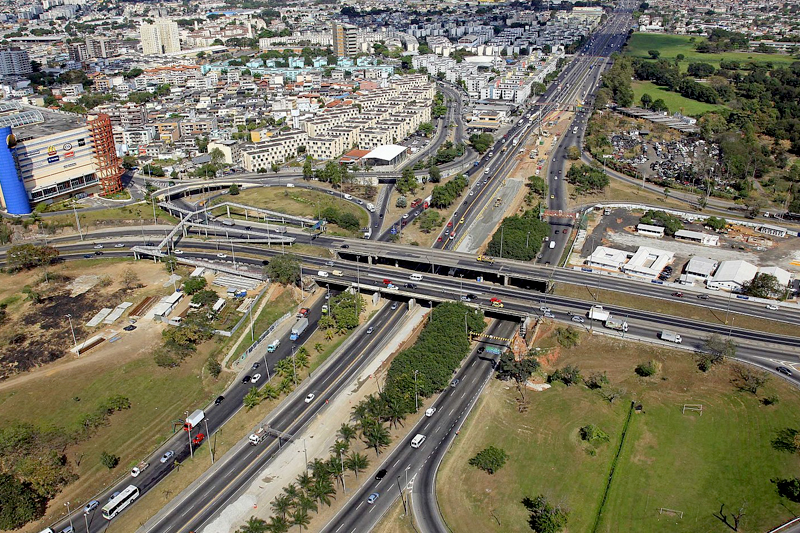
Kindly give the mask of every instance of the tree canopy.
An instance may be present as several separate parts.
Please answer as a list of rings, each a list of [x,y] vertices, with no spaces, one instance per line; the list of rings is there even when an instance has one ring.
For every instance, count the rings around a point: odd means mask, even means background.
[[[544,237],[549,234],[550,227],[548,223],[539,220],[537,211],[529,210],[522,215],[515,215],[504,219],[500,227],[494,233],[486,251],[491,256],[529,261],[535,258],[541,248]]]

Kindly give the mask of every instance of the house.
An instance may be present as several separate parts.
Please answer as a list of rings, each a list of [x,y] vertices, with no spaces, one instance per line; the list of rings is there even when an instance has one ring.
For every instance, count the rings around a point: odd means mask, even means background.
[[[651,237],[662,238],[664,235],[665,230],[664,227],[639,223],[636,228],[638,233],[642,235]]]
[[[605,269],[620,270],[628,260],[630,253],[625,251],[602,246],[598,246],[586,260],[586,265]]]
[[[708,246],[719,246],[719,236],[690,230],[680,230],[675,233],[675,238],[692,242]]]
[[[758,269],[758,274],[765,274],[774,276],[778,281],[779,285],[784,288],[786,288],[790,285],[792,277],[791,273],[785,270],[778,267],[763,267]]]
[[[674,256],[672,252],[646,247],[640,247],[633,255],[627,263],[622,267],[622,271],[633,276],[648,278],[654,278],[673,260]]]
[[[688,284],[692,284],[696,281],[700,281],[704,282],[710,279],[719,264],[717,261],[703,257],[696,256],[691,258],[685,267],[684,271],[679,280],[681,283]]]

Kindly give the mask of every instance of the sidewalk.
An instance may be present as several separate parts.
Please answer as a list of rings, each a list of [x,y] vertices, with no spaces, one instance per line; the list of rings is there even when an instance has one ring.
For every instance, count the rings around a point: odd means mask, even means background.
[[[338,429],[342,424],[349,421],[352,407],[367,395],[378,390],[373,374],[400,346],[425,317],[430,308],[418,307],[411,311],[394,335],[385,341],[383,346],[364,367],[360,373],[346,386],[347,392],[331,398],[323,414],[319,416],[297,435],[295,441],[283,447],[282,451],[271,460],[247,489],[207,526],[202,529],[202,533],[232,533],[253,515],[266,520],[271,516],[270,503],[292,481],[305,470],[305,451],[310,462],[317,458],[328,458],[330,446],[335,442]]]

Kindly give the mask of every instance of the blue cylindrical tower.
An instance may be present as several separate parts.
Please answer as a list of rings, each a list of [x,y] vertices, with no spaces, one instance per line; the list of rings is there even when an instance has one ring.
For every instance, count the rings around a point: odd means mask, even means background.
[[[14,156],[16,141],[10,127],[2,127],[0,130],[0,185],[7,210],[9,214],[23,215],[31,213],[31,208],[22,178],[18,174]]]

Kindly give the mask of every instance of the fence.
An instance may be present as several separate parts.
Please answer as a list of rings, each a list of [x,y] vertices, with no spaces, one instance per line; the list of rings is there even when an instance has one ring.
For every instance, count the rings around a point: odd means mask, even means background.
[[[293,313],[287,313],[279,318],[252,343],[242,354],[238,360],[242,361],[257,347],[263,342],[265,338],[269,336],[281,323],[293,316]]]

